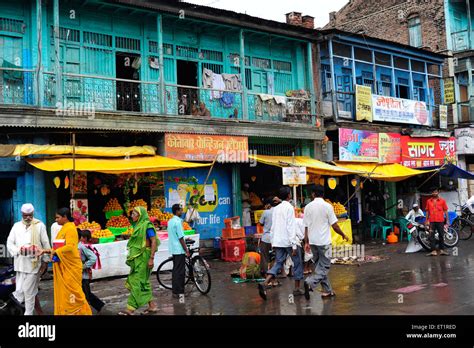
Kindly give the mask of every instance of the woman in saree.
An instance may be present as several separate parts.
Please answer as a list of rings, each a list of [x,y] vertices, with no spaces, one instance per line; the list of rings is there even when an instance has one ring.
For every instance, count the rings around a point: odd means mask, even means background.
[[[118,313],[121,315],[134,315],[135,311],[148,303],[148,307],[144,314],[155,313],[159,310],[153,300],[151,283],[150,282],[150,277],[154,264],[154,255],[160,242],[156,240],[156,231],[149,218],[146,208],[142,207],[136,207],[132,212],[133,227],[134,231],[127,245],[128,252],[126,264],[130,267],[130,272],[125,284],[126,288],[130,291],[126,310]]]
[[[64,245],[55,250],[43,251],[46,253],[51,253],[53,258],[54,301],[54,315],[93,315],[82,288],[82,275],[83,267],[78,247],[78,233],[68,208],[60,208],[56,214],[56,222],[62,227],[55,239],[65,241]]]

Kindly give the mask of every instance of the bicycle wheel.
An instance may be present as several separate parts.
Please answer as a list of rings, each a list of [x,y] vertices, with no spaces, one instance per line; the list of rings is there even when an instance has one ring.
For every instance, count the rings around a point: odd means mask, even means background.
[[[459,240],[459,236],[457,230],[451,227],[448,227],[447,231],[444,232],[444,241],[443,243],[446,247],[451,248],[455,247],[458,244]]]
[[[172,278],[173,260],[174,259],[170,258],[161,263],[158,268],[156,273],[157,279],[160,285],[167,289],[172,289]]]
[[[458,217],[452,222],[451,227],[455,229],[458,233],[460,241],[461,240],[467,240],[471,238],[472,236],[472,227],[473,227],[471,222],[464,218]]]
[[[209,271],[205,260],[202,257],[198,256],[193,258],[192,263],[194,282],[199,292],[206,295],[210,291],[211,287],[211,276]]]

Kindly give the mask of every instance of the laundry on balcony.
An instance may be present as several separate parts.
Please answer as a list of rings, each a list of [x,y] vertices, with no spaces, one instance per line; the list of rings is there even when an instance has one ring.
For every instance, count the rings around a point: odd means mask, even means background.
[[[205,68],[203,68],[202,81],[202,86],[205,88],[213,88],[213,76],[214,74],[212,70]]]
[[[227,91],[240,92],[242,89],[241,76],[238,74],[222,74],[222,77],[225,83],[225,88]]]
[[[215,99],[219,99],[222,98],[223,92],[222,92],[226,87],[223,78],[221,74],[213,74],[212,82],[212,86],[213,90],[211,94],[211,100]]]
[[[225,92],[224,92],[220,100],[220,105],[225,108],[231,108],[233,105],[235,101],[235,97],[233,93]]]

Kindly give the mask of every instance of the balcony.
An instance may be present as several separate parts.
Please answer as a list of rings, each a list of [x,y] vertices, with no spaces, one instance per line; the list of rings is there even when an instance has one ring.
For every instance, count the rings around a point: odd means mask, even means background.
[[[249,92],[245,93],[248,107],[248,117],[244,117],[243,104],[244,92],[202,88],[172,84],[165,84],[165,93],[161,92],[160,82],[121,79],[110,77],[65,73],[62,77],[61,91],[63,96],[58,98],[58,88],[55,74],[51,72],[43,72],[38,83],[35,78],[36,70],[0,68],[1,79],[0,88],[0,105],[29,106],[36,107],[40,105],[37,99],[41,94],[41,108],[56,109],[66,116],[88,115],[97,112],[112,112],[152,116],[172,116],[195,117],[199,119],[213,119],[244,120],[268,123],[274,122],[281,123],[287,122],[312,125],[321,124],[311,112],[311,99],[305,91],[288,96],[272,96]],[[41,86],[39,92],[37,85]]]
[[[464,51],[472,49],[471,42],[471,38],[472,34],[467,30],[461,30],[463,31],[454,32],[451,34],[452,42],[452,48],[454,52]]]

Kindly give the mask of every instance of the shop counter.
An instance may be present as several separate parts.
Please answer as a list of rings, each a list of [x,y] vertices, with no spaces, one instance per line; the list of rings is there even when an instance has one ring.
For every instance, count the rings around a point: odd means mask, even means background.
[[[332,241],[332,245],[335,246],[348,245],[352,245],[353,241],[352,231],[351,220],[349,219],[339,219],[338,224],[341,229],[346,235],[349,239],[347,242],[343,240],[342,236],[341,236],[334,231],[332,227],[331,226]]]
[[[100,254],[101,266],[103,267],[99,270],[92,270],[92,279],[97,279],[109,277],[124,276],[128,275],[130,268],[126,265],[127,247],[128,240],[102,244],[93,244]],[[170,256],[168,248],[168,239],[160,240],[161,244],[155,254],[153,271],[156,271],[159,265]],[[185,239],[191,239],[195,241],[193,246],[199,246],[199,234],[195,234],[193,235],[185,236]]]

